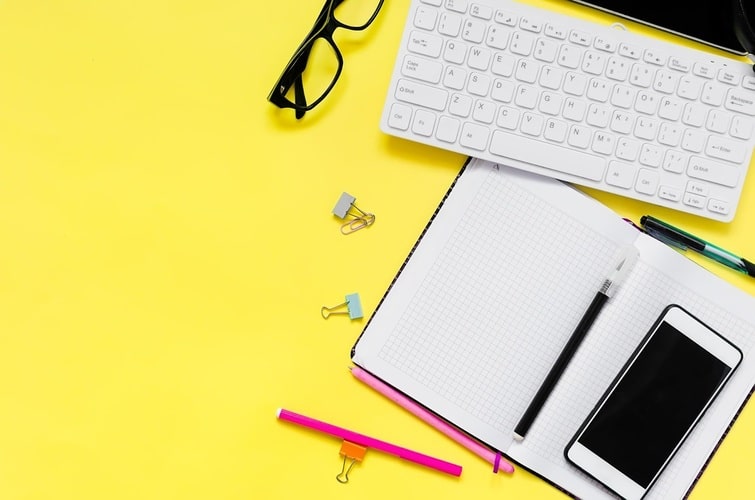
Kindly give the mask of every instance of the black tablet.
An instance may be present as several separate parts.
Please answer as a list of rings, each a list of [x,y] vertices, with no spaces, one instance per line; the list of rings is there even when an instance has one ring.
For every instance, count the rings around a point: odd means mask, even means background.
[[[734,10],[730,0],[570,0],[592,7],[710,45],[738,55],[745,55],[745,50],[736,38],[734,26]]]

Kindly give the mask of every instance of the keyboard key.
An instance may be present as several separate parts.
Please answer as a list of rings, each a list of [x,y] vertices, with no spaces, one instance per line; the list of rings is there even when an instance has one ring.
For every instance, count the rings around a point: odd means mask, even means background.
[[[453,37],[457,37],[460,31],[463,18],[455,13],[443,12],[440,17],[440,20],[438,24],[438,30],[441,34]]]
[[[617,47],[617,42],[612,39],[603,36],[599,36],[595,38],[593,45],[596,49],[606,52],[612,53],[616,51]]]
[[[658,173],[655,171],[647,169],[640,169],[637,178],[635,185],[635,190],[640,193],[652,196],[656,193],[658,187],[659,177]]]
[[[490,147],[491,153],[498,156],[526,162],[545,168],[597,181],[602,179],[605,168],[605,162],[602,158],[552,144],[506,132],[495,130],[493,134]]]
[[[743,143],[737,141],[733,141],[717,135],[711,135],[708,139],[707,145],[704,152],[709,156],[735,163],[742,163],[746,157],[746,152]]]
[[[436,137],[443,142],[454,143],[457,139],[460,126],[459,120],[445,116],[441,116],[439,120],[436,132]]]
[[[510,49],[512,53],[525,56],[530,54],[534,45],[535,38],[533,34],[522,32],[516,32],[511,38]]]
[[[737,167],[710,160],[693,155],[690,159],[687,174],[691,177],[730,187],[734,187],[738,184],[740,172]]]
[[[524,30],[535,33],[540,33],[542,30],[542,24],[539,20],[529,17],[521,17],[519,26]]]
[[[753,121],[747,118],[739,116],[733,116],[732,122],[730,131],[731,135],[740,139],[748,140],[752,137]]]
[[[565,40],[567,35],[567,30],[562,27],[550,23],[546,24],[544,33],[548,36],[560,40]]]
[[[724,105],[727,109],[739,112],[751,116],[755,116],[755,92],[742,90],[733,88],[728,91]]]
[[[477,4],[473,4],[470,10],[470,14],[475,17],[487,20],[491,19],[493,14],[493,10],[490,6]]]
[[[641,54],[641,50],[637,47],[630,44],[624,43],[619,44],[619,55],[632,59],[639,59]]]
[[[477,100],[474,106],[474,109],[472,115],[473,119],[479,122],[490,124],[492,123],[495,117],[496,110],[496,106],[493,102],[485,100]]]
[[[702,196],[706,196],[706,197],[710,195],[710,189],[708,184],[700,182],[695,181],[691,181],[687,183],[686,192],[688,192]]]
[[[419,28],[429,31],[435,29],[435,23],[437,19],[437,10],[430,8],[419,6],[415,12],[414,25]]]
[[[468,4],[468,0],[444,0],[446,8],[452,11],[461,13],[465,13],[467,9]]]
[[[513,74],[514,68],[516,63],[516,59],[512,56],[507,54],[498,53],[494,55],[491,70],[493,73],[500,76],[509,77]]]
[[[677,75],[665,70],[659,70],[656,74],[653,86],[654,90],[667,94],[671,94],[675,91],[679,78]]]
[[[606,155],[609,155],[613,153],[616,142],[616,137],[613,135],[602,131],[598,131],[594,134],[591,148],[594,152]]]
[[[731,85],[737,85],[741,82],[741,77],[732,71],[726,68],[723,68],[718,71],[717,77],[718,81]]]
[[[560,89],[563,78],[564,72],[560,69],[555,67],[549,66],[544,66],[540,74],[540,78],[539,82],[542,87],[550,89],[555,90]]]
[[[440,55],[443,44],[443,40],[439,37],[425,33],[415,31],[410,34],[408,45],[408,50],[415,53],[432,57],[437,57]]]
[[[515,71],[515,78],[521,82],[530,83],[534,83],[536,80],[541,66],[535,61],[530,61],[523,59],[518,62]]]
[[[413,132],[423,136],[428,136],[432,135],[435,123],[436,115],[428,111],[420,109],[416,111],[412,125],[412,130]]]
[[[677,95],[683,98],[691,100],[696,100],[700,95],[702,84],[700,80],[685,74],[679,81],[679,85],[677,89]]]
[[[451,97],[451,101],[449,105],[449,112],[454,115],[462,117],[468,117],[471,111],[473,101],[471,97],[467,95],[455,93]]]
[[[467,19],[462,26],[462,39],[476,43],[482,42],[485,36],[486,30],[486,24],[482,21],[474,19]]]
[[[631,162],[633,162],[637,159],[639,152],[640,147],[640,143],[636,141],[622,137],[618,141],[616,151],[616,156],[621,159]]]
[[[569,130],[568,134],[567,139],[568,144],[577,148],[585,149],[589,146],[592,133],[590,129],[586,127],[579,125],[572,125]]]
[[[686,73],[690,71],[691,65],[689,61],[673,56],[669,58],[668,67],[674,70]]]
[[[492,54],[489,50],[483,48],[477,47],[472,47],[470,51],[468,56],[467,65],[472,68],[483,71],[487,70],[489,66]]]
[[[630,82],[639,87],[646,88],[650,87],[651,84],[655,75],[655,70],[645,65],[636,62],[632,67],[630,74]]]
[[[499,109],[497,118],[496,122],[499,127],[505,128],[510,130],[514,130],[518,127],[520,115],[521,114],[517,109],[505,106],[501,106]]]
[[[659,107],[657,112],[659,117],[672,121],[676,121],[681,117],[683,106],[681,101],[672,97],[664,97],[660,99]]]
[[[495,22],[508,26],[513,27],[517,25],[518,20],[518,16],[512,13],[506,11],[498,10],[495,14]]]
[[[549,119],[546,123],[545,127],[544,136],[546,139],[557,142],[563,142],[566,138],[568,127],[566,123],[562,121],[554,119]]]
[[[563,87],[564,92],[577,96],[580,96],[584,93],[587,86],[587,77],[582,74],[572,72],[568,72]]]
[[[550,63],[554,62],[555,58],[556,58],[559,47],[558,43],[550,39],[541,37],[535,42],[534,57],[539,60]]]
[[[684,110],[682,120],[685,124],[696,127],[700,127],[704,124],[707,112],[707,109],[701,105],[693,103],[689,103],[684,106]]]
[[[710,81],[703,84],[701,95],[701,99],[703,103],[709,104],[713,106],[720,106],[723,102],[726,92],[724,88]]]
[[[700,130],[686,128],[682,138],[681,147],[686,150],[692,152],[700,152],[705,145],[705,141],[707,137],[707,134]]]
[[[462,127],[460,139],[459,141],[462,146],[481,151],[486,149],[487,145],[487,141],[490,133],[489,127],[467,122],[466,121]]]
[[[443,65],[438,62],[408,55],[404,58],[404,62],[401,71],[404,76],[412,77],[430,83],[439,83],[443,69]]]
[[[708,114],[705,126],[709,131],[720,133],[726,133],[729,128],[731,119],[730,114],[726,113],[721,110],[713,109]]]
[[[487,96],[488,94],[491,83],[490,77],[485,74],[479,73],[472,73],[470,76],[469,81],[467,86],[467,90],[472,94],[479,96]]]
[[[713,79],[716,73],[715,65],[705,62],[696,62],[693,66],[693,73],[698,76],[709,79]]]
[[[444,86],[456,90],[461,90],[465,85],[466,81],[467,73],[464,69],[457,67],[449,66],[446,70],[443,78],[443,82]]]
[[[391,107],[391,111],[389,116],[388,123],[390,127],[400,130],[406,130],[408,129],[411,117],[411,108],[405,105],[394,103]]]
[[[619,161],[609,161],[608,171],[606,175],[606,182],[610,185],[626,189],[630,189],[634,182],[635,173],[636,169],[634,165]]]
[[[676,173],[682,173],[688,164],[689,157],[687,154],[672,150],[666,152],[662,167],[665,171]]]
[[[569,35],[569,39],[572,43],[583,46],[588,47],[591,45],[592,40],[592,36],[584,31],[578,30],[572,30]]]
[[[496,79],[493,83],[491,94],[491,97],[495,100],[502,102],[508,103],[512,101],[514,94],[516,88],[514,83],[509,80]]]
[[[395,97],[399,100],[408,103],[417,105],[441,111],[445,108],[448,97],[447,91],[408,80],[402,79],[398,81]]]
[[[682,196],[682,192],[680,189],[670,186],[660,186],[658,193],[660,198],[674,202],[680,201]]]
[[[491,47],[497,49],[502,50],[506,48],[509,40],[509,32],[502,28],[495,25],[491,25],[488,29],[488,32],[486,40],[486,44]]]
[[[467,45],[463,43],[456,40],[447,41],[445,49],[443,53],[443,57],[446,61],[458,64],[465,62],[467,51]]]
[[[534,109],[537,103],[539,95],[538,91],[534,87],[526,85],[520,85],[517,89],[515,97],[515,103],[519,106],[523,108],[530,109]]]
[[[728,215],[730,212],[730,204],[725,201],[714,199],[710,199],[708,203],[708,210],[723,215]]]
[[[667,57],[653,49],[646,49],[643,58],[644,61],[651,64],[659,66],[666,66]]]
[[[618,81],[624,81],[628,78],[630,67],[629,62],[620,57],[611,57],[608,62],[607,68],[605,73],[608,78]]]
[[[563,45],[560,50],[558,58],[558,62],[561,66],[572,69],[576,69],[579,65],[582,55],[582,51],[578,48],[568,45]]]
[[[704,208],[706,203],[706,198],[701,196],[696,195],[691,193],[684,193],[683,204],[699,209]]]
[[[543,126],[543,118],[539,115],[534,114],[530,113],[525,113],[522,118],[520,128],[522,133],[533,136],[538,136],[541,134]]]
[[[637,99],[635,102],[635,110],[639,112],[644,114],[651,115],[655,114],[658,108],[660,98],[655,94],[651,92],[643,91],[639,91]]]

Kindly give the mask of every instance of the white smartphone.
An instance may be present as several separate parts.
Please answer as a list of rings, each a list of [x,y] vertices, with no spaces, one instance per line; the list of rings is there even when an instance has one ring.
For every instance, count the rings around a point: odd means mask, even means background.
[[[738,348],[678,305],[669,305],[662,313],[624,367],[565,449],[566,459],[622,497],[629,499],[639,499],[644,496],[741,361],[742,353]]]

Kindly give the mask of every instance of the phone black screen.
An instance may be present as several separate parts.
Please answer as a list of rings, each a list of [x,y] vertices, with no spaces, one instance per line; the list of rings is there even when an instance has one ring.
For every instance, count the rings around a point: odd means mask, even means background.
[[[578,441],[646,489],[663,465],[725,379],[730,368],[670,325],[663,322],[614,389]]]
[[[718,47],[742,54],[744,50],[736,38],[734,30],[733,12],[730,0],[571,0],[600,8],[628,18],[681,34]]]

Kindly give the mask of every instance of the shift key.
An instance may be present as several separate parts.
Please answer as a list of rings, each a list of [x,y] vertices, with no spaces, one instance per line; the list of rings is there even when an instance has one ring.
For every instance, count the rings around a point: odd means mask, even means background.
[[[448,92],[444,90],[403,79],[399,79],[396,86],[395,96],[398,100],[412,104],[425,107],[439,111],[444,110],[448,99]]]

